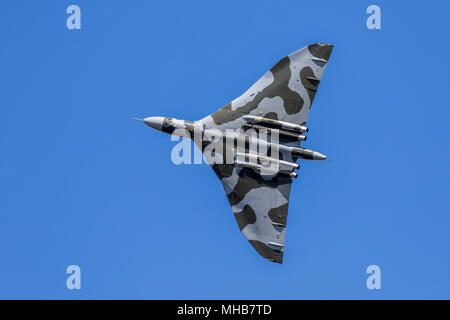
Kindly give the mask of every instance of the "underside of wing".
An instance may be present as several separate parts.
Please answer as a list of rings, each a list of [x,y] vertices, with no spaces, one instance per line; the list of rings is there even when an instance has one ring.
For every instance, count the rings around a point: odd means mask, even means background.
[[[286,176],[281,175],[263,176],[251,169],[232,165],[215,164],[213,168],[223,185],[237,222],[241,231],[260,255],[273,262],[282,263],[284,249],[285,233],[288,209],[289,197],[291,187],[292,179]]]
[[[239,128],[246,122],[242,117],[246,115],[258,116],[282,121],[300,125],[305,125],[308,117],[309,111],[313,101],[333,47],[332,45],[318,43],[303,48],[289,55],[282,59],[268,71],[251,87],[241,96],[209,116],[199,121],[210,128],[217,126],[229,128]]]

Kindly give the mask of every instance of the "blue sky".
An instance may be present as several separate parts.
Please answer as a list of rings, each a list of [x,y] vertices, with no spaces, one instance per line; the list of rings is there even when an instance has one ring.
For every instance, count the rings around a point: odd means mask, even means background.
[[[188,1],[15,1],[3,2],[0,17],[0,68],[1,72],[0,181],[0,298],[119,299],[385,299],[450,298],[449,167],[448,99],[449,3],[434,1]],[[292,189],[283,265],[267,262],[256,253],[239,230],[219,180],[207,165],[173,165],[169,155],[174,144],[169,137],[134,121],[132,117],[167,116],[196,121],[240,95],[279,59],[302,47],[319,41],[336,45],[308,119],[309,132],[306,146],[326,154],[332,162],[304,162]],[[65,269],[73,263],[82,267],[82,290],[67,290]],[[82,30],[66,29],[66,7],[72,3],[81,6]],[[366,267],[373,264],[381,266],[381,290],[366,289]],[[382,30],[368,30],[366,9],[371,4],[380,5]]]

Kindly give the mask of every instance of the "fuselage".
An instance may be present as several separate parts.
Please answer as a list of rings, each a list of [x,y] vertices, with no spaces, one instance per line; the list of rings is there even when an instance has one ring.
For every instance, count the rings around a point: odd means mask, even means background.
[[[274,162],[279,166],[286,167],[289,172],[299,167],[295,163],[298,158],[309,160],[325,160],[325,156],[316,151],[299,147],[299,141],[307,139],[302,135],[309,130],[303,126],[290,126],[283,122],[263,119],[256,117],[249,118],[249,124],[244,125],[238,130],[218,127],[208,128],[200,121],[196,122],[165,117],[149,117],[141,120],[151,128],[173,135],[191,139],[204,153],[207,148],[214,149],[214,154],[218,153],[220,157],[213,160],[220,159],[221,163],[243,165],[247,164],[255,169],[262,168],[258,162],[266,160]]]

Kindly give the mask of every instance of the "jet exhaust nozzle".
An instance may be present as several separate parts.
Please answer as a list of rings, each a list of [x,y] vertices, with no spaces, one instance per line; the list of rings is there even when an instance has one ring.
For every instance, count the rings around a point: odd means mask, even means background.
[[[292,155],[298,157],[302,159],[311,160],[326,160],[327,158],[326,156],[316,151],[308,149],[302,148],[293,148],[292,151]]]

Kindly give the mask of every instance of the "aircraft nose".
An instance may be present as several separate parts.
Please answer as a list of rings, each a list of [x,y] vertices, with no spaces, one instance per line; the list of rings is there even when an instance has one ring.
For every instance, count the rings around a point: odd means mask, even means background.
[[[143,118],[143,122],[150,127],[160,131],[162,130],[163,123],[165,118],[163,117],[149,117],[144,119]]]

